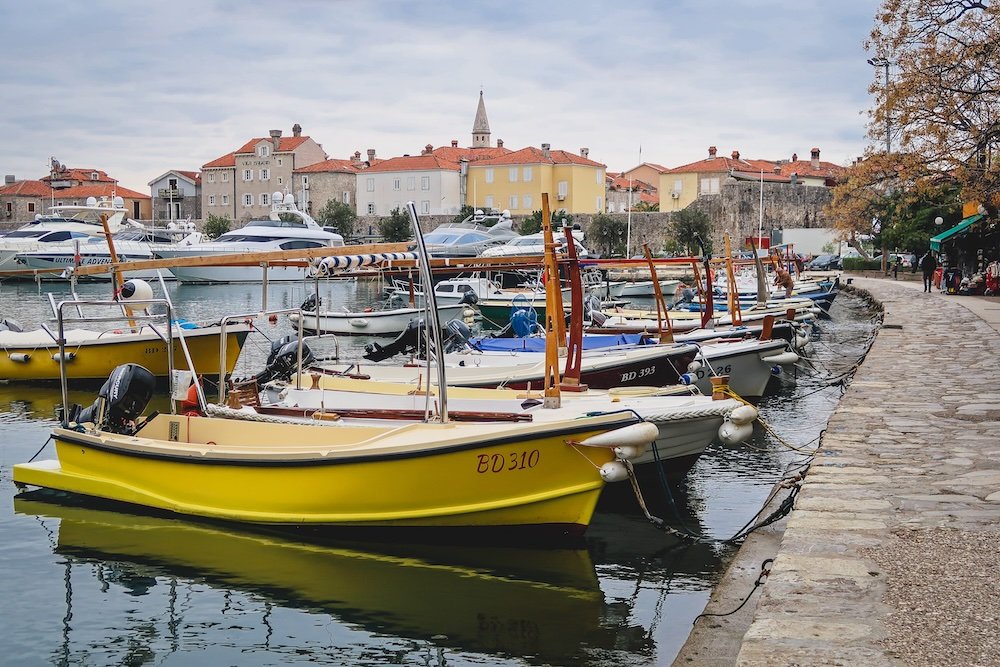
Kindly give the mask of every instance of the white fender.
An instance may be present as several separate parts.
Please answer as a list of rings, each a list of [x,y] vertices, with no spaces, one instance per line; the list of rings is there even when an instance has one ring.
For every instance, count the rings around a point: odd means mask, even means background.
[[[719,427],[719,438],[724,444],[733,445],[740,443],[750,438],[753,433],[753,428],[752,424],[737,424],[727,420]]]
[[[367,326],[369,322],[367,318],[352,318],[348,320],[348,321],[351,326],[359,328],[363,328]]]
[[[695,373],[702,368],[702,364],[699,360],[694,360],[688,364],[687,369],[688,373]]]
[[[809,337],[804,335],[796,335],[794,344],[796,349],[802,349],[808,345],[809,341]]]
[[[793,365],[799,361],[799,355],[794,352],[788,351],[774,355],[766,356],[761,358],[762,361],[769,364],[786,365]]]
[[[66,352],[65,357],[65,361],[69,362],[73,361],[76,357],[76,352]],[[56,351],[51,357],[53,361],[60,362],[60,354]]]
[[[625,464],[620,461],[613,461],[604,464],[600,467],[599,472],[602,478],[606,482],[618,482],[627,479],[628,475],[628,470]]]
[[[729,415],[729,420],[737,425],[749,424],[756,420],[759,414],[757,409],[751,405],[742,405],[734,409]]]
[[[8,357],[11,361],[19,363],[26,363],[30,361],[30,353],[9,353]]]
[[[592,447],[603,447],[612,448],[620,446],[645,446],[654,441],[658,436],[659,431],[655,424],[644,421],[592,436],[585,439],[577,444]]]
[[[617,458],[625,460],[633,460],[644,454],[647,450],[647,445],[645,444],[639,446],[627,445],[614,447],[613,450]]]

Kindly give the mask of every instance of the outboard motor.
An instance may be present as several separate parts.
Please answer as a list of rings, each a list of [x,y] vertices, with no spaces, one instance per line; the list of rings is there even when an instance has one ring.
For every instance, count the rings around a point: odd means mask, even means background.
[[[147,406],[155,388],[155,377],[149,370],[137,364],[130,363],[117,366],[100,390],[98,399],[89,407],[83,410],[73,421],[80,423],[92,422],[99,429],[115,433],[128,434],[134,433],[134,421],[140,416]]]
[[[8,318],[0,319],[0,331],[22,332],[23,330],[21,326],[17,321]]]
[[[607,316],[601,311],[601,300],[595,295],[590,295],[584,299],[584,319],[589,321],[594,325],[600,327],[606,322]]]
[[[479,300],[478,296],[474,290],[467,290],[463,295],[459,302],[460,304],[469,305],[477,305]]]
[[[376,342],[369,343],[365,347],[364,358],[374,362],[382,361],[398,354],[410,353],[416,349],[419,339],[420,333],[424,326],[424,318],[414,318],[409,321],[405,329],[391,342],[384,346]]]
[[[445,353],[452,352],[456,352],[471,346],[472,331],[462,320],[454,319],[448,322],[445,327],[445,336],[443,341],[443,345]]]
[[[322,304],[322,298],[316,294],[311,294],[304,300],[300,306],[301,311],[316,312]]]
[[[692,303],[696,295],[695,290],[689,287],[685,287],[681,292],[679,299],[672,305],[671,309],[679,309]]]
[[[293,373],[297,370],[298,358],[298,338],[294,336],[286,336],[271,343],[271,350],[263,370],[254,377],[259,386],[273,380],[289,381]],[[316,360],[307,344],[303,341],[302,348],[302,360],[303,366],[310,364]]]

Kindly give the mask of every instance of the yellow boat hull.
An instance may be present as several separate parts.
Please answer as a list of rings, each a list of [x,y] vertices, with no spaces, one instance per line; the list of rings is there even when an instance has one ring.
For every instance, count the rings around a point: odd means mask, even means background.
[[[461,527],[551,527],[578,534],[588,525],[604,483],[599,468],[615,458],[611,448],[579,446],[578,441],[636,422],[630,414],[617,413],[551,423],[425,424],[386,427],[267,423],[165,415],[156,416],[138,437],[57,429],[53,433],[58,460],[15,465],[13,478],[17,484],[49,488],[190,515],[255,523],[297,525]]]
[[[105,380],[119,364],[135,363],[143,366],[159,378],[168,376],[166,343],[152,333],[134,334],[112,334],[95,339],[66,345],[67,359],[66,368],[68,380]],[[27,347],[4,347],[0,352],[0,381],[56,381],[60,380],[59,347],[52,340],[42,345]],[[220,327],[206,327],[184,331],[184,336],[197,372],[203,375],[218,375],[220,363]],[[241,324],[227,328],[226,373],[232,372],[249,331],[249,326]],[[188,369],[179,340],[175,335],[173,343],[175,369]]]

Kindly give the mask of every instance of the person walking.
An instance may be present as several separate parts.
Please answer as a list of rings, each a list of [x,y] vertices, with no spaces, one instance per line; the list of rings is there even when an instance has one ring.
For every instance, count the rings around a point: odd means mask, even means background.
[[[790,298],[792,295],[794,284],[794,280],[788,271],[784,267],[779,266],[776,271],[774,285],[785,289],[785,298]]]
[[[920,266],[923,276],[924,288],[924,292],[930,293],[934,273],[938,266],[937,260],[929,249],[926,254],[920,259]]]
[[[894,280],[898,280],[898,273],[903,260],[901,255],[896,255],[893,267],[893,276]]]

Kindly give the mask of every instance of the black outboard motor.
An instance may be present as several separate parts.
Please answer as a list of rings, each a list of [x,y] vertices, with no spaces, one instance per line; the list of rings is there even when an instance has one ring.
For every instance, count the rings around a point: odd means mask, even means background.
[[[456,352],[471,346],[472,331],[461,319],[453,319],[446,324],[443,345],[445,353]]]
[[[478,296],[474,290],[467,290],[463,295],[459,302],[461,304],[474,305],[478,304]]]
[[[398,354],[409,354],[416,350],[421,331],[424,327],[424,318],[414,318],[409,321],[405,329],[391,342],[384,346],[376,342],[369,343],[365,347],[364,358],[370,361],[377,362],[390,358]]]
[[[271,349],[263,370],[254,377],[258,385],[274,380],[289,381],[297,369],[298,361],[298,337],[289,335],[272,342]],[[304,341],[302,347],[302,361],[303,367],[314,362],[315,358],[311,350]]]
[[[140,416],[147,406],[155,388],[155,377],[149,370],[137,364],[128,363],[118,366],[111,374],[100,390],[98,399],[89,407],[81,411],[74,421],[78,423],[94,423],[98,429],[115,433],[128,434],[134,433],[134,421]]]
[[[300,306],[301,311],[316,312],[322,304],[322,298],[316,294],[311,294],[304,300]]]

